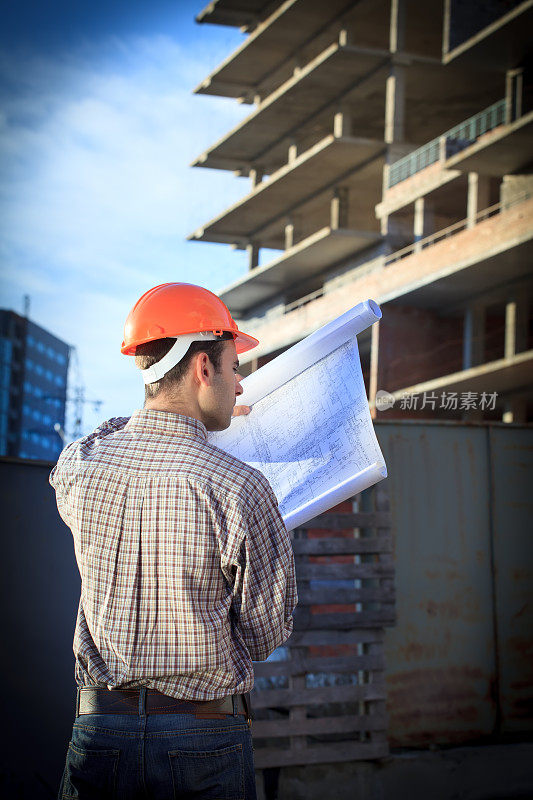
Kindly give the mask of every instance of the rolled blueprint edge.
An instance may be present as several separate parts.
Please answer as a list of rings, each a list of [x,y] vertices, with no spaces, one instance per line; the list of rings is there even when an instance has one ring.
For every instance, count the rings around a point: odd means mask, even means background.
[[[270,392],[272,386],[278,387],[295,377],[332,350],[358,335],[380,319],[383,315],[379,306],[374,300],[367,299],[345,312],[339,317],[327,323],[297,343],[255,372],[246,377],[242,382],[243,394],[238,402],[251,406]]]
[[[286,526],[289,531],[307,522],[320,514],[324,513],[334,506],[382,480],[387,477],[387,469],[384,462],[376,463],[370,465],[356,475],[352,476],[331,489],[287,514],[283,519]]]

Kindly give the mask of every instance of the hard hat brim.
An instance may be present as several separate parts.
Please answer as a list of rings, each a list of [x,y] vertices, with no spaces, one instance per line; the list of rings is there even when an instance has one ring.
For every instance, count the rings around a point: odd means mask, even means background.
[[[248,351],[254,348],[259,344],[259,340],[251,336],[240,331],[236,331],[234,334],[235,338],[235,343],[237,354],[240,354]]]

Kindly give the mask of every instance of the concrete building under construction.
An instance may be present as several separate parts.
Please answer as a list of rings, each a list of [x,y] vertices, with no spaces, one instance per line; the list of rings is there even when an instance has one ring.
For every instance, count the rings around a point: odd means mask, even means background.
[[[374,416],[378,390],[391,392],[395,404],[379,416],[531,421],[533,413],[532,348],[529,306],[533,276],[531,267],[533,112],[530,51],[533,3],[508,0],[357,0],[214,0],[198,15],[198,22],[237,26],[247,35],[241,46],[195,88],[197,93],[224,96],[254,106],[246,118],[196,159],[194,166],[228,170],[251,179],[247,195],[190,235],[192,240],[223,243],[248,252],[249,272],[219,293],[237,318],[262,344],[242,358],[246,372],[254,369],[366,297],[381,304],[384,318],[359,343],[364,376]]]

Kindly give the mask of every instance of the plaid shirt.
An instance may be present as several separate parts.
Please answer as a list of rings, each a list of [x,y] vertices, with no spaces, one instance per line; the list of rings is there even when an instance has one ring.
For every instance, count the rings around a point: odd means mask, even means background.
[[[143,685],[182,699],[207,700],[249,691],[253,685],[252,660],[263,660],[288,638],[292,629],[292,613],[297,601],[292,547],[271,488],[264,475],[208,442],[206,427],[197,420],[168,412],[141,409],[130,418],[113,418],[89,435],[71,444],[62,454],[49,479],[56,492],[60,514],[73,533],[76,557],[81,576],[81,596],[74,640],[77,685],[96,685],[110,688]]]

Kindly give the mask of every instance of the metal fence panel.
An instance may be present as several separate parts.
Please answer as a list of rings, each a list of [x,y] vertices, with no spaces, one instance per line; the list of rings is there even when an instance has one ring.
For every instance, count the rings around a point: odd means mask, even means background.
[[[498,684],[501,716],[500,725],[503,732],[531,731],[533,727],[533,495],[533,430],[523,427],[491,428],[491,489],[493,533],[494,537],[495,593],[498,651]]]
[[[391,745],[420,745],[431,742],[453,743],[492,733],[496,725],[495,664],[488,486],[489,478],[486,428],[450,425],[377,423],[376,428],[379,442],[388,465],[387,489],[390,497],[394,536],[397,595],[397,627],[386,632],[385,647],[388,705],[390,717],[389,733]]]

